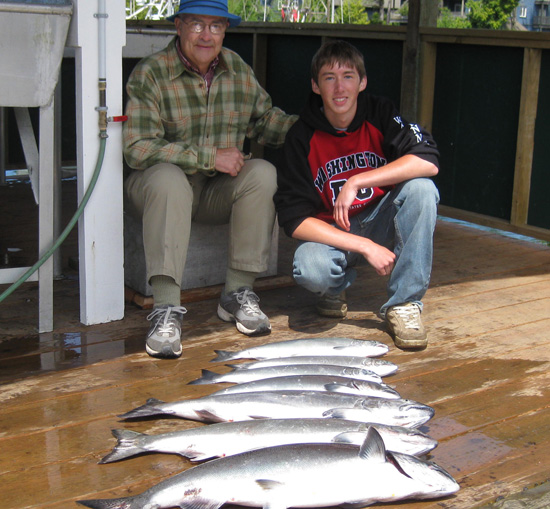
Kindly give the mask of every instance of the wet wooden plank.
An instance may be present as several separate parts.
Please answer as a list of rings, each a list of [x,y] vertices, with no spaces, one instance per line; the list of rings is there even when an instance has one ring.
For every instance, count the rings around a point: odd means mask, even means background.
[[[202,367],[220,372],[229,368],[209,362],[215,349],[239,350],[253,344],[310,336],[345,336],[382,340],[392,348],[386,358],[400,365],[397,375],[385,379],[405,396],[434,406],[436,415],[425,427],[441,443],[431,456],[459,480],[462,490],[449,499],[388,505],[394,507],[467,509],[547,479],[550,468],[547,436],[550,424],[549,393],[550,331],[550,263],[548,247],[440,221],[436,231],[434,278],[425,299],[425,318],[431,337],[429,348],[422,352],[402,352],[394,348],[376,311],[385,298],[385,280],[374,275],[368,267],[361,267],[358,282],[348,292],[350,311],[346,321],[323,319],[314,314],[315,297],[296,286],[269,290],[261,294],[262,304],[274,324],[274,334],[260,338],[245,338],[215,316],[216,299],[188,304],[183,359],[173,362],[150,359],[143,351],[147,312],[130,309],[123,322],[86,328],[69,319],[64,328],[38,342],[32,334],[16,348],[0,349],[0,400],[3,410],[0,414],[0,494],[5,508],[46,507],[54,509],[73,507],[75,499],[120,496],[140,492],[173,473],[192,466],[187,460],[172,456],[153,454],[110,465],[97,465],[97,461],[116,444],[109,430],[116,427],[156,433],[203,424],[176,419],[121,422],[116,415],[144,403],[149,396],[171,401],[208,394],[222,386],[188,386],[186,382],[199,376]],[[27,333],[28,308],[18,306],[7,321]],[[68,334],[82,334],[72,346]],[[53,372],[34,377],[50,365]],[[0,308],[2,320],[8,314]]]

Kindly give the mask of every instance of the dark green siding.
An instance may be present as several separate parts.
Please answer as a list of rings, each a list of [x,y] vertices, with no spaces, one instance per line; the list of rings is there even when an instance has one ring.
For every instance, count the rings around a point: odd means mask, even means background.
[[[541,71],[537,116],[535,127],[535,143],[531,183],[530,204],[528,214],[528,224],[544,228],[550,228],[550,102],[550,50],[544,50],[542,54]]]
[[[441,153],[441,169],[436,181],[441,193],[442,204],[507,220],[510,218],[514,173],[523,59],[523,48],[439,44],[437,53],[433,132]]]

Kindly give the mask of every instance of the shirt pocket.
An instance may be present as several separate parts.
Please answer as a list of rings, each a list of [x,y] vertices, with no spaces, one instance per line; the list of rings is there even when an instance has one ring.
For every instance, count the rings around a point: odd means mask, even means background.
[[[204,134],[204,140],[206,144],[219,146],[220,148],[239,147],[243,144],[248,122],[248,116],[239,111],[223,110],[214,112],[208,113]]]
[[[192,124],[189,117],[184,117],[175,121],[171,120],[161,119],[164,131],[164,135],[163,138],[169,142],[186,141],[192,138],[193,134],[190,130],[192,129]]]

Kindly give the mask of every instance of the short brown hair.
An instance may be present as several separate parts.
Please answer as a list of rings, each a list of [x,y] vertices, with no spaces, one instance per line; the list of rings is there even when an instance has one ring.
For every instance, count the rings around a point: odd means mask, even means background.
[[[354,45],[342,40],[333,40],[325,43],[321,46],[312,59],[311,68],[311,76],[315,83],[318,83],[319,74],[322,67],[326,65],[332,66],[337,65],[346,65],[356,69],[361,80],[366,77],[366,73],[363,55]]]

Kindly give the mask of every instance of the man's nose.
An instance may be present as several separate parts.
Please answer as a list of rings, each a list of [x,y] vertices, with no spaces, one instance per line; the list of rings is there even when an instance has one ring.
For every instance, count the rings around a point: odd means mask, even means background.
[[[201,32],[201,36],[206,39],[211,39],[213,35],[210,29],[210,25],[205,25],[205,27],[203,31]]]

